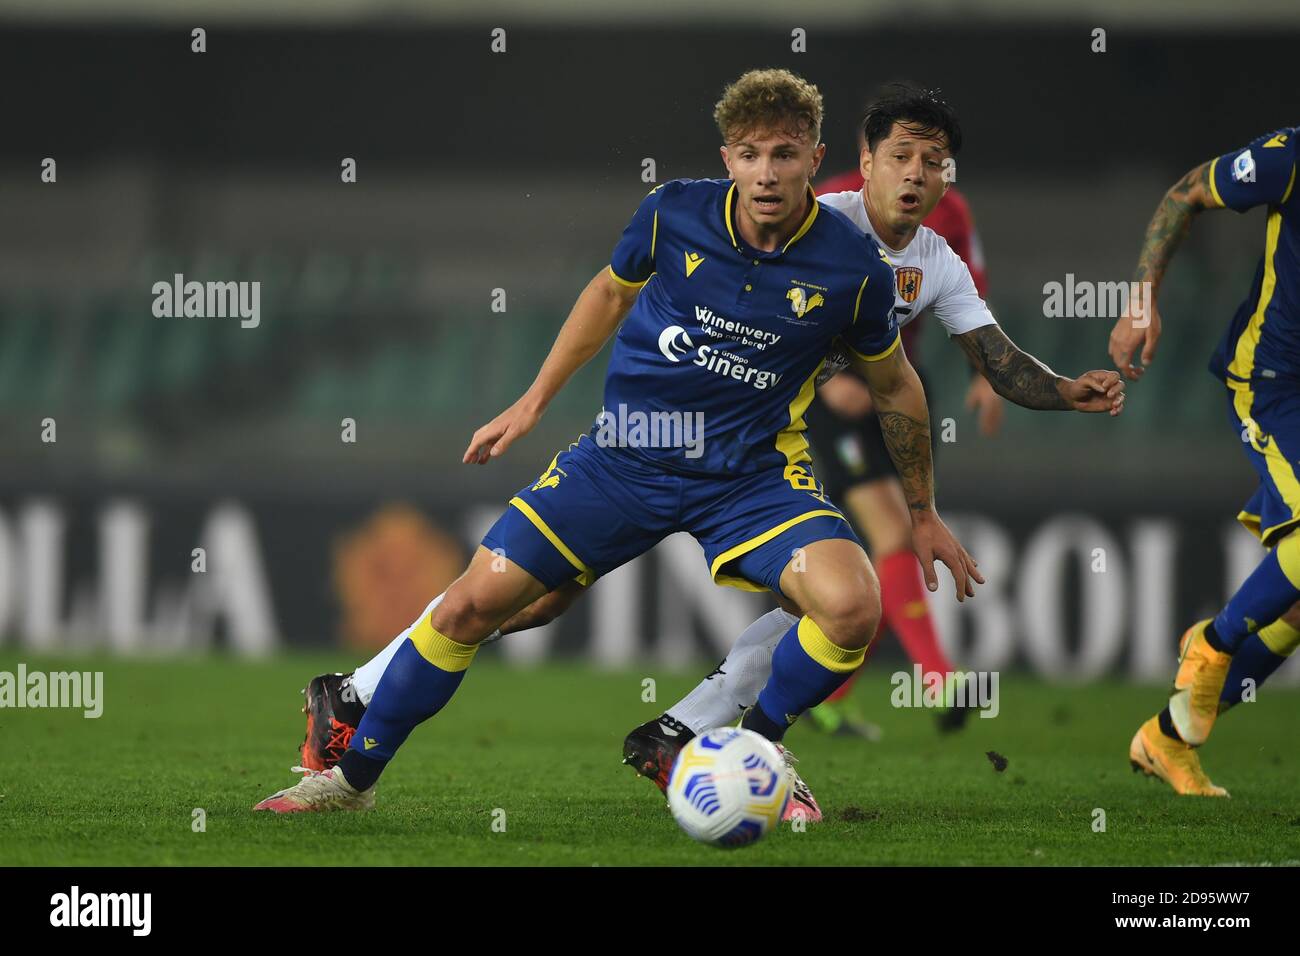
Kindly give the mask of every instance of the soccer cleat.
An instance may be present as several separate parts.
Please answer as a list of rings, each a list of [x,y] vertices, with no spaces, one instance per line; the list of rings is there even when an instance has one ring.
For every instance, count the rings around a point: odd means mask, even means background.
[[[280,791],[261,801],[253,807],[254,812],[266,810],[278,813],[315,812],[338,810],[370,810],[375,806],[374,786],[365,791],[359,791],[349,785],[338,766],[319,772],[296,766],[293,771],[302,771],[306,775],[293,786]]]
[[[304,704],[302,710],[307,716],[306,734],[301,749],[301,763],[305,769],[319,772],[327,770],[335,765],[346,751],[366,708],[355,696],[350,674],[323,674],[312,679],[304,692]]]
[[[780,743],[774,743],[784,760],[790,785],[791,793],[786,809],[782,817],[782,821],[791,821],[798,817],[807,822],[820,822],[823,818],[823,814],[811,790],[795,769],[795,765],[798,761],[794,755]]]
[[[1173,740],[1161,731],[1158,717],[1152,717],[1139,728],[1130,745],[1129,758],[1133,769],[1164,780],[1180,795],[1228,797],[1228,792],[1211,781],[1202,769],[1195,749],[1182,741]]]
[[[682,747],[695,736],[689,727],[665,715],[634,728],[625,739],[623,749],[623,763],[632,766],[638,774],[652,779],[661,792],[666,792],[671,770]]]
[[[1205,626],[1211,622],[1207,619],[1196,623],[1185,632],[1180,642],[1180,662],[1169,701],[1169,708],[1173,723],[1179,734],[1188,744],[1198,746],[1207,740],[1219,711],[1219,702],[1232,657],[1211,647],[1205,637]]]
[[[826,701],[805,712],[815,728],[832,736],[851,737],[877,742],[883,738],[883,731],[879,726],[866,720],[857,712],[842,703]]]

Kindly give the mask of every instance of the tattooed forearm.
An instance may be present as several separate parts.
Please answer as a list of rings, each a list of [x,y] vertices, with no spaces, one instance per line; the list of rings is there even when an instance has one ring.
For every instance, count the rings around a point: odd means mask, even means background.
[[[899,476],[908,506],[913,511],[932,511],[933,489],[931,443],[928,421],[910,416],[900,411],[879,410],[878,420],[886,445]]]
[[[1017,347],[996,324],[990,324],[954,337],[971,361],[990,383],[997,394],[1021,406],[1038,410],[1070,410],[1070,406],[1058,389],[1060,378],[1049,368]]]
[[[1187,173],[1182,179],[1167,191],[1148,226],[1135,273],[1135,281],[1152,283],[1152,289],[1158,289],[1171,259],[1189,230],[1193,216],[1202,210],[1211,206],[1211,162],[1206,162]]]

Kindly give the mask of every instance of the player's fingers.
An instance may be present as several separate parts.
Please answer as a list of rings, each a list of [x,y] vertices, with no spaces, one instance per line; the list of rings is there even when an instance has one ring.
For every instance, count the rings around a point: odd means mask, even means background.
[[[1158,337],[1154,333],[1154,328],[1147,328],[1141,355],[1143,365],[1146,366],[1151,364],[1155,357],[1158,341]]]
[[[463,455],[462,461],[467,464],[472,463],[479,463],[483,442],[483,434],[486,428],[480,428],[473,435]]]
[[[1111,359],[1119,369],[1123,370],[1129,365],[1129,357],[1132,351],[1131,347],[1127,347],[1116,335],[1112,335],[1109,344],[1108,353]]]
[[[487,461],[490,448],[503,430],[496,420],[476,430],[463,457],[463,463],[471,463],[482,464]]]
[[[515,428],[512,424],[505,429],[498,440],[492,444],[488,455],[493,458],[498,457],[506,451],[513,442],[517,435]]]
[[[963,558],[966,564],[967,571],[970,576],[976,583],[985,584],[985,579],[978,569],[978,562],[962,547]]]
[[[937,576],[933,565],[934,557],[927,549],[922,549],[917,552],[917,556],[922,570],[924,579],[928,590],[933,591],[937,590],[938,584]]]
[[[966,573],[964,562],[955,555],[949,555],[941,552],[937,552],[940,559],[948,568],[953,578],[957,600],[962,603],[968,592],[969,584]]]

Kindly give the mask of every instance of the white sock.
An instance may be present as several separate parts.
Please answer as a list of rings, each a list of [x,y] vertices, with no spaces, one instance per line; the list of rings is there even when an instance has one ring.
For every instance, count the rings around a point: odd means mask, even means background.
[[[753,705],[770,676],[772,655],[780,640],[800,619],[778,607],[754,621],[738,638],[718,670],[704,679],[680,701],[667,711],[668,716],[684,724],[697,734],[734,723],[745,709]]]
[[[360,701],[364,706],[368,706],[381,678],[389,663],[415,626],[429,614],[443,599],[445,592],[434,598],[412,625],[403,631],[372,659],[354,670],[352,680],[352,684]]]

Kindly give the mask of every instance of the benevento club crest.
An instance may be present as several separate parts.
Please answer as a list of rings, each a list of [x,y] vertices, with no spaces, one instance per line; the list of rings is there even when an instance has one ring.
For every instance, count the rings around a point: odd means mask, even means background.
[[[915,302],[920,293],[923,275],[922,269],[914,267],[901,267],[896,270],[896,285],[899,296],[907,303]]]

